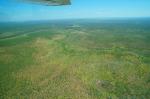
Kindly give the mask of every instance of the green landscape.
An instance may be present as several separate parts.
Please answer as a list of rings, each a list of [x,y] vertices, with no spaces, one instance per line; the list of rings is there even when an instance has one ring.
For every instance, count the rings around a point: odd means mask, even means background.
[[[22,22],[10,22],[0,23],[0,99],[150,99],[150,18],[143,18],[141,19],[109,19],[105,20],[95,19],[64,20],[44,21]]]

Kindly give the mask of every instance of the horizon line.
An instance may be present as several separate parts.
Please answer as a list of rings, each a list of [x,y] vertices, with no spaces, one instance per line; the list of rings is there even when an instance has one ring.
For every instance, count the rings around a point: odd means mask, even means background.
[[[120,19],[146,19],[144,18],[149,19],[150,17],[150,16],[137,16],[135,17],[99,17],[95,18],[97,17],[93,18],[95,17],[91,18],[65,18],[51,19],[43,19],[31,20],[33,19],[29,20],[11,20],[5,21],[7,20],[1,21],[0,22],[0,23],[4,23],[15,22],[31,22],[44,21],[59,21],[63,20],[61,21],[66,20],[89,20],[96,19],[103,20],[107,20]]]

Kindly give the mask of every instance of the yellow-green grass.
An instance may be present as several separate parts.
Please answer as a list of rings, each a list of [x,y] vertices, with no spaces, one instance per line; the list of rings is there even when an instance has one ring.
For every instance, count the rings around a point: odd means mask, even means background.
[[[150,31],[144,24],[137,26],[133,24],[129,26],[124,26],[123,22],[121,26],[116,24],[112,27],[109,23],[105,24],[98,24],[86,25],[78,24],[82,27],[70,27],[64,23],[62,26],[57,26],[43,27],[48,31],[44,31],[42,26],[38,26],[37,25],[38,29],[25,33],[26,36],[20,35],[10,38],[0,39],[0,94],[0,98],[5,99],[120,99],[127,98],[146,99],[150,98],[150,61],[150,47],[148,41],[149,41]],[[29,29],[29,27],[24,27],[25,29]]]

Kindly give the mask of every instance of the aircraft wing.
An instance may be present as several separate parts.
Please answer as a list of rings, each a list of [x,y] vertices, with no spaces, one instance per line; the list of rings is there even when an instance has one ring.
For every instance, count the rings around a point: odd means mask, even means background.
[[[32,3],[45,5],[49,6],[53,6],[66,5],[70,5],[71,4],[70,0],[17,0],[20,1]]]

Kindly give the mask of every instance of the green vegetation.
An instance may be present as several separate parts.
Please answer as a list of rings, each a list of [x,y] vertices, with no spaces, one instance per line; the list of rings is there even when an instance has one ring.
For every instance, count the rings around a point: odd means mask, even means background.
[[[3,24],[0,29],[0,98],[3,99],[149,99],[150,97],[150,28],[150,24],[146,21],[138,20],[133,20],[125,21],[121,20],[117,21],[102,21],[98,20],[94,21],[83,21],[78,20],[74,21],[66,21],[46,23],[42,22],[32,23],[19,23]]]

